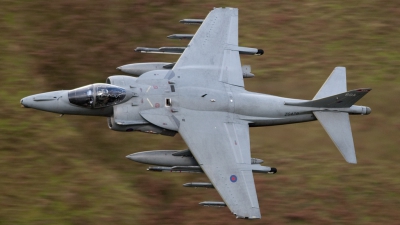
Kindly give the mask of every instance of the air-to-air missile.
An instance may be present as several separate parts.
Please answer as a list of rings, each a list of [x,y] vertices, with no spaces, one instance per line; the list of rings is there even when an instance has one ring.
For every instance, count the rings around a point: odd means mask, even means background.
[[[138,47],[134,50],[137,52],[144,53],[149,53],[168,54],[181,54],[185,51],[186,47],[164,47],[156,48],[142,47]],[[264,54],[264,52],[262,49],[243,47],[239,46],[235,46],[234,49],[230,49],[233,50],[239,51],[239,54],[250,55],[255,55],[259,56]]]
[[[205,19],[183,19],[179,21],[180,23],[187,24],[202,24],[204,20]]]
[[[187,39],[189,40],[193,38],[194,34],[173,34],[168,36],[167,37],[167,38],[172,39],[177,39],[181,40],[183,39]]]
[[[147,72],[155,70],[169,70],[174,67],[175,63],[159,62],[150,62],[146,63],[141,63],[129,64],[118,67],[117,69],[125,73],[135,76],[139,76]],[[141,47],[137,47],[135,50],[136,52],[145,53],[171,54],[182,54],[187,47],[163,47],[157,48]],[[239,52],[239,54],[250,55],[263,55],[264,51],[261,49],[245,47],[237,46],[230,46],[231,50],[235,50]],[[169,39],[187,39],[189,40],[193,38],[194,34],[173,34],[168,36]],[[251,78],[255,76],[251,72],[251,67],[248,65],[242,65],[243,78]],[[201,19],[184,19],[179,21],[180,23],[189,24],[196,24],[200,25],[205,20]]]
[[[199,204],[204,206],[215,207],[226,207],[226,204],[223,202],[207,201],[203,201],[205,202],[200,202]]]
[[[213,184],[211,183],[196,182],[192,182],[190,183],[186,183],[182,185],[185,187],[193,187],[198,188],[196,187],[209,188],[214,188]]]

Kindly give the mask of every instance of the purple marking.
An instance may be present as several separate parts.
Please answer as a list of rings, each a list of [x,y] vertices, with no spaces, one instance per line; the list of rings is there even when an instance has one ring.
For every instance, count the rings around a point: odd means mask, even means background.
[[[230,181],[234,183],[238,180],[237,179],[236,175],[231,175],[230,177]]]

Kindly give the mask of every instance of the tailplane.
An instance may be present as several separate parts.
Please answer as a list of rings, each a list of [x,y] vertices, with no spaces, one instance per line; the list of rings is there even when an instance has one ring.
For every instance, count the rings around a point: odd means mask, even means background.
[[[314,114],[321,124],[345,159],[349,163],[355,164],[357,163],[353,139],[350,122],[348,113],[340,112],[331,112],[315,111]]]
[[[347,92],[346,77],[346,69],[343,67],[336,67],[315,96],[311,101],[286,102],[285,105],[304,107],[309,107],[315,116],[319,121],[347,162],[350,163],[356,164],[357,162],[352,134],[349,117],[349,113],[365,115],[370,113],[371,111],[370,107],[358,106],[353,105],[371,90],[370,88],[364,88],[348,91]]]

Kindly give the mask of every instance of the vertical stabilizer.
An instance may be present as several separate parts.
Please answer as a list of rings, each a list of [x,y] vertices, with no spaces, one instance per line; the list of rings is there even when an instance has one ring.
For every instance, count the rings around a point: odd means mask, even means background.
[[[336,67],[332,72],[328,78],[318,92],[313,99],[314,100],[318,99],[323,98],[341,93],[343,93],[347,91],[346,77],[346,68],[344,67]]]
[[[355,164],[357,163],[354,145],[350,123],[349,114],[344,112],[335,112],[313,111],[314,114],[320,122],[325,130],[328,134],[334,143],[345,159],[349,163]]]

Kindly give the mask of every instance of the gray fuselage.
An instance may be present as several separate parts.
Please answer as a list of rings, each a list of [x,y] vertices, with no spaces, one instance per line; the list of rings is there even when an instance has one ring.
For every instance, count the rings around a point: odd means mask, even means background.
[[[228,113],[229,117],[246,121],[253,127],[279,125],[317,120],[312,112],[318,110],[322,111],[325,109],[285,105],[288,102],[306,102],[306,100],[292,99],[246,91],[244,88],[220,82],[214,82],[208,86],[205,79],[199,79],[196,86],[191,86],[186,77],[174,76],[169,70],[159,70],[145,73],[138,78],[121,75],[112,76],[107,79],[108,84],[124,88],[129,96],[119,104],[103,108],[87,108],[72,104],[68,96],[68,91],[55,91],[29,96],[22,99],[21,103],[26,107],[63,114],[102,116],[109,117],[108,122],[110,129],[118,131],[140,131],[159,134],[172,135],[169,131],[177,132],[176,119],[174,115],[183,110],[208,111]],[[353,106],[347,109],[338,109],[338,111],[344,111],[358,115],[361,111],[360,106]],[[203,82],[202,86],[198,84]]]

